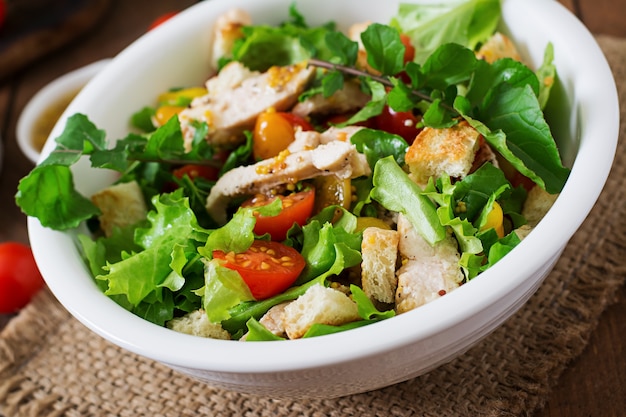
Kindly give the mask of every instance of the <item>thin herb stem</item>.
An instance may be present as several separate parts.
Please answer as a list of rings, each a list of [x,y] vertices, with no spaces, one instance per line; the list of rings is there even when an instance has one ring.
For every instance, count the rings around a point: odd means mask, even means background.
[[[394,87],[393,83],[386,77],[376,75],[360,70],[356,68],[332,63],[327,61],[321,60],[314,58],[310,58],[308,61],[309,65],[332,70],[337,70],[346,74],[359,77],[367,77],[384,85],[390,87]],[[433,99],[428,95],[417,90],[411,90],[411,93],[422,100],[432,103]],[[455,115],[459,115],[455,109],[444,103],[440,103],[441,106]]]

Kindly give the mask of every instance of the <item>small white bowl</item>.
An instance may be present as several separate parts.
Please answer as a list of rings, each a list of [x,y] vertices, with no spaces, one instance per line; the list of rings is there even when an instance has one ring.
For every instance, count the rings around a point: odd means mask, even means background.
[[[59,232],[44,228],[36,218],[29,218],[28,224],[31,243],[38,266],[52,292],[71,313],[95,333],[132,352],[160,362],[211,384],[244,392],[273,396],[328,398],[376,389],[418,376],[462,354],[516,312],[538,288],[595,203],[608,176],[616,148],[619,122],[619,109],[614,79],[606,60],[592,35],[569,11],[556,1],[536,0],[502,0],[502,29],[516,41],[525,60],[536,68],[541,64],[546,44],[553,43],[559,76],[556,92],[562,100],[554,131],[566,164],[573,170],[557,202],[530,235],[494,266],[466,285],[424,306],[382,322],[333,335],[282,342],[239,342],[208,339],[177,333],[144,320],[123,309],[99,290],[76,246],[76,232]],[[237,6],[249,11],[256,22],[277,23],[285,19],[292,0],[215,0],[198,3],[147,34],[115,58],[72,102],[50,136],[61,133],[65,119],[75,112],[85,114],[112,139],[126,136],[129,116],[170,86],[197,85],[205,80],[211,56],[207,44],[213,22],[224,12]],[[334,19],[342,29],[355,22],[370,20],[387,22],[397,9],[399,0],[298,1],[298,9],[312,25]],[[85,164],[74,167],[77,188],[87,196],[112,183],[114,176]],[[55,144],[49,141],[42,152],[48,154]]]
[[[78,93],[89,81],[109,63],[110,59],[104,59],[79,68],[63,75],[49,83],[34,95],[24,108],[18,120],[16,131],[17,142],[19,147],[25,156],[34,163],[38,162],[43,147],[52,129],[63,112]]]

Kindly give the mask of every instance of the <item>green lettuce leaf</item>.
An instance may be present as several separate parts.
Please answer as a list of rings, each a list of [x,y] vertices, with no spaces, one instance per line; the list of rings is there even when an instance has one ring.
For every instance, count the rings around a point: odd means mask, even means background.
[[[472,0],[470,1],[455,1],[421,4],[401,3],[397,14],[390,23],[401,32],[410,36],[412,43],[416,50],[415,61],[422,64],[436,48],[446,43],[456,43],[472,49],[485,40],[495,31],[499,22],[501,10],[499,0]]]
[[[371,198],[377,201],[386,209],[402,213],[406,216],[424,239],[432,245],[446,237],[445,227],[439,221],[435,205],[408,176],[395,161],[391,155],[379,160],[374,168],[373,179],[374,187],[371,192]]]
[[[154,292],[161,294],[161,289],[167,286],[174,290],[178,289],[183,286],[179,279],[172,281],[172,262],[176,262],[180,255],[179,246],[194,246],[190,239],[194,231],[200,230],[193,212],[189,207],[187,198],[182,198],[180,192],[155,197],[152,202],[157,211],[148,212],[148,220],[151,227],[137,229],[135,233],[135,242],[144,249],[115,263],[108,263],[104,268],[107,273],[99,275],[95,278],[108,282],[107,295],[122,295],[126,296],[130,304],[136,306],[150,294]]]
[[[211,322],[217,323],[230,318],[229,310],[234,307],[245,301],[255,300],[248,287],[241,277],[239,273],[222,265],[222,261],[215,259],[206,262],[205,277],[205,285],[195,293],[201,295],[203,307],[208,317]]]

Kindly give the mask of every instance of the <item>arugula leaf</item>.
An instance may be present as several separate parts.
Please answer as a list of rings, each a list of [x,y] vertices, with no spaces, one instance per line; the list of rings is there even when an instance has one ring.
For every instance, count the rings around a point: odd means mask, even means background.
[[[363,128],[350,137],[351,143],[355,145],[358,151],[366,156],[368,163],[373,170],[378,160],[388,156],[393,156],[395,161],[400,165],[404,165],[404,156],[409,146],[405,140],[400,136],[396,135],[380,130],[376,130],[367,128]]]
[[[369,89],[371,93],[371,100],[360,110],[346,121],[337,125],[338,127],[342,127],[359,123],[377,115],[381,114],[386,102],[386,95],[385,86],[379,82],[369,78],[364,78],[362,81]]]
[[[420,81],[425,86],[441,90],[445,90],[450,85],[463,83],[469,81],[475,70],[477,63],[477,59],[473,51],[461,45],[452,43],[448,43],[440,46],[429,56],[423,64],[421,70],[422,76]]]
[[[486,163],[474,172],[466,177],[461,181],[455,184],[453,196],[457,204],[461,201],[464,208],[463,212],[458,213],[462,218],[466,218],[473,222],[477,219],[483,209],[491,197],[495,194],[500,195],[503,188],[508,189],[512,187],[502,171],[490,163]]]
[[[69,166],[77,162],[83,154],[87,155],[99,150],[106,148],[105,131],[98,129],[84,114],[76,114],[69,117],[66,123],[64,130],[59,137],[55,139],[57,146],[40,165],[60,165]]]
[[[540,108],[536,95],[530,86],[520,87],[507,87],[500,85],[500,94],[494,96],[490,103],[479,111],[475,119],[464,116],[467,121],[484,136],[487,141],[521,173],[530,178],[551,194],[560,192],[568,177],[570,170],[562,165],[559,153],[549,127]]]
[[[331,54],[333,55],[330,61],[336,64],[348,66],[354,66],[357,60],[359,47],[358,43],[353,41],[341,32],[335,31],[331,31],[326,34],[325,37],[326,44]]]
[[[367,61],[370,66],[384,75],[394,75],[399,73],[404,68],[404,54],[406,49],[400,38],[400,35],[397,30],[389,26],[376,23],[371,23],[361,35],[361,39],[367,52]]]
[[[145,106],[131,116],[131,126],[132,126],[144,132],[151,132],[156,129],[152,121],[153,117],[155,116],[156,110],[154,107]]]
[[[38,218],[42,225],[57,230],[68,230],[76,227],[83,221],[100,214],[100,210],[89,200],[75,190],[72,172],[68,166],[60,165],[39,165],[18,183],[18,190],[15,198],[17,204],[26,215]]]
[[[301,15],[292,6],[290,13],[293,21],[284,23],[278,26],[259,25],[242,27],[243,38],[237,40],[233,46],[232,59],[239,61],[252,70],[264,71],[275,65],[284,66],[304,61],[311,57],[329,60],[333,57],[333,53],[328,47],[326,41],[326,34],[335,31],[335,25],[331,22],[317,27],[309,28]]]

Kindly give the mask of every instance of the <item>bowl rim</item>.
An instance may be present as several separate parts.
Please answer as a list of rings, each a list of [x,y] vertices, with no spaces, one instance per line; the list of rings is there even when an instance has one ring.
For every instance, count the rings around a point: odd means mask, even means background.
[[[524,3],[525,10],[533,11],[537,21],[552,25],[557,19],[559,28],[564,26],[581,36],[576,48],[589,48],[592,53],[577,71],[585,78],[593,71],[595,84],[588,88],[582,84],[575,97],[585,105],[578,109],[578,120],[591,118],[590,125],[581,126],[580,138],[601,134],[606,146],[593,148],[589,140],[581,142],[580,152],[573,163],[570,178],[552,208],[531,234],[506,257],[469,284],[463,286],[438,300],[388,320],[346,332],[321,337],[283,342],[254,343],[255,355],[251,357],[249,343],[200,338],[175,332],[148,322],[124,310],[90,284],[78,282],[79,289],[86,295],[79,299],[73,298],[65,283],[53,275],[56,259],[66,259],[72,270],[86,270],[78,255],[68,258],[66,249],[75,243],[73,235],[44,229],[36,219],[28,218],[28,229],[35,256],[53,293],[76,318],[96,333],[124,348],[147,357],[177,366],[247,374],[298,370],[336,364],[391,351],[400,347],[422,342],[446,329],[462,324],[466,318],[478,314],[490,305],[519,288],[528,277],[528,264],[525,259],[536,258],[537,270],[563,248],[593,207],[608,176],[617,143],[619,119],[619,108],[614,79],[605,58],[595,40],[585,27],[560,3],[541,0],[504,0],[503,6]],[[201,14],[224,2],[215,0],[194,5],[136,41],[120,55],[81,92],[76,101],[84,98],[83,94],[92,84],[102,86],[108,76],[127,61],[135,51],[147,47],[172,34],[196,13]],[[600,114],[597,105],[597,91],[602,91],[603,109],[609,104],[609,113],[604,112],[599,119],[603,124],[593,118]],[[330,356],[326,354],[329,344],[351,347]],[[417,332],[401,332],[417,323],[421,326]],[[570,207],[576,207],[575,216],[562,216]],[[541,247],[556,248],[554,252],[536,250]],[[451,305],[463,314],[449,314]],[[125,326],[110,326],[118,320],[122,320]],[[238,0],[235,4],[246,4],[246,0]],[[64,117],[75,107],[70,105]],[[45,243],[52,239],[56,245]],[[617,122],[608,125],[607,119]],[[107,311],[106,318],[100,311]],[[598,161],[606,164],[598,167]]]
[[[32,134],[32,126],[46,109],[69,92],[76,91],[87,84],[97,73],[104,69],[111,59],[105,58],[88,64],[70,71],[58,77],[51,81],[35,93],[26,104],[19,116],[16,127],[16,139],[21,152],[32,162],[36,164],[40,160],[41,152],[33,145]]]

